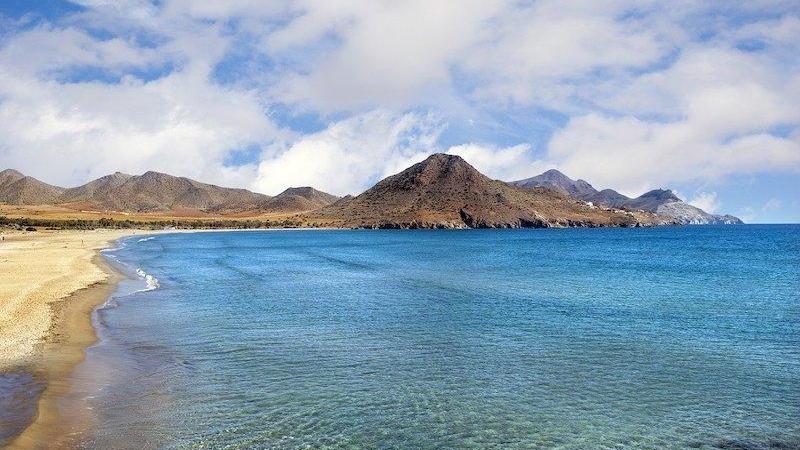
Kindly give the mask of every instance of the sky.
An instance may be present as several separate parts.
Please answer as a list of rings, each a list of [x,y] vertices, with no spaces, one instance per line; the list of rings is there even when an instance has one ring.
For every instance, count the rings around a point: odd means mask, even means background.
[[[13,168],[53,184],[71,187],[118,170],[133,174],[156,170],[218,184],[275,194],[290,186],[310,185],[338,195],[357,193],[435,152],[457,153],[488,176],[508,181],[526,178],[550,169],[634,196],[655,188],[671,188],[686,200],[710,212],[734,214],[749,222],[800,222],[800,4],[797,0],[704,2],[631,0],[521,1],[485,0],[328,1],[58,0],[4,0],[0,2],[0,168]]]

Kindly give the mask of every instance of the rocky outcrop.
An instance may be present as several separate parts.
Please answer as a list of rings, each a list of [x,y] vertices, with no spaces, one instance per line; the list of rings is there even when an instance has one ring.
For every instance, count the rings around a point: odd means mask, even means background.
[[[741,220],[733,216],[727,215],[716,215],[707,213],[701,209],[681,201],[673,201],[658,206],[656,210],[657,214],[674,218],[679,223],[685,225],[708,224],[743,224]]]

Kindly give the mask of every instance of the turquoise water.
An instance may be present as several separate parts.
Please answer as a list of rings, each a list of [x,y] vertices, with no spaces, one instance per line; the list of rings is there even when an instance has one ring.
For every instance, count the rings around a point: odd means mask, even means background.
[[[129,239],[111,256],[131,274],[137,269],[156,278],[159,288],[148,290],[141,276],[123,284],[118,295],[94,317],[101,337],[77,372],[78,392],[94,416],[92,429],[75,435],[75,443],[88,448],[375,448],[732,449],[800,449],[800,226],[704,226],[683,228],[435,231],[282,231],[159,235],[149,240]]]

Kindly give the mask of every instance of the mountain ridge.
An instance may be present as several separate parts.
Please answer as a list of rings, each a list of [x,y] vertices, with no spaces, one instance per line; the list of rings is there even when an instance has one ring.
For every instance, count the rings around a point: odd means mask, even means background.
[[[599,205],[612,208],[621,208],[629,210],[642,210],[673,218],[681,224],[734,224],[743,223],[739,218],[729,215],[717,215],[708,213],[699,208],[685,202],[669,189],[654,189],[634,198],[628,197],[612,189],[604,189],[599,191],[586,181],[580,179],[574,180],[554,168],[542,173],[542,174],[525,179],[511,182],[511,184],[524,188],[543,187],[566,193],[577,199]]]
[[[55,205],[74,210],[187,215],[200,214],[222,214],[246,212],[294,214],[320,208],[337,200],[336,196],[308,187],[290,188],[274,197],[238,188],[228,188],[155,171],[148,171],[140,175],[134,175],[118,172],[103,176],[76,187],[66,188],[50,185],[11,169],[0,171],[0,202],[15,205]]]
[[[51,203],[57,199],[63,192],[64,188],[45,183],[35,178],[25,175],[18,171],[11,169],[7,169],[0,172],[0,201],[5,203],[27,205]]]
[[[632,199],[609,188],[599,191],[586,181],[572,179],[553,168],[538,176],[509,183],[488,178],[458,156],[438,153],[396,174],[385,178],[357,196],[338,197],[307,186],[288,188],[274,197],[242,189],[228,188],[154,171],[137,175],[115,172],[72,188],[53,186],[11,169],[0,171],[0,202],[24,205],[55,205],[78,211],[99,212],[145,213],[154,215],[255,217],[263,214],[288,216],[294,214],[301,221],[329,226],[378,228],[465,228],[582,226],[628,226],[709,223],[742,223],[736,217],[711,215],[684,202],[669,189],[656,189]]]
[[[500,228],[594,226],[633,226],[667,224],[654,214],[647,213],[613,212],[591,207],[568,196],[548,189],[526,190],[501,181],[488,178],[458,156],[438,153],[396,174],[385,178],[361,194],[346,201],[335,203],[303,217],[307,220],[333,226],[369,228]]]

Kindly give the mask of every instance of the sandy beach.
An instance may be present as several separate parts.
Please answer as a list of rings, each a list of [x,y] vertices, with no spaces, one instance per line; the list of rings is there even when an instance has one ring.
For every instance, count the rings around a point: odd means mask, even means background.
[[[15,440],[11,442],[10,448],[40,448],[52,446],[53,442],[42,438],[42,430],[53,430],[53,425],[60,422],[59,412],[48,403],[69,390],[63,381],[77,363],[82,360],[84,348],[94,342],[95,336],[91,323],[91,311],[112,293],[118,277],[104,262],[98,251],[106,248],[116,239],[143,231],[127,230],[44,231],[24,233],[15,231],[1,230],[3,239],[0,243],[0,360],[0,374],[19,373],[31,374],[44,386],[32,424]]]

